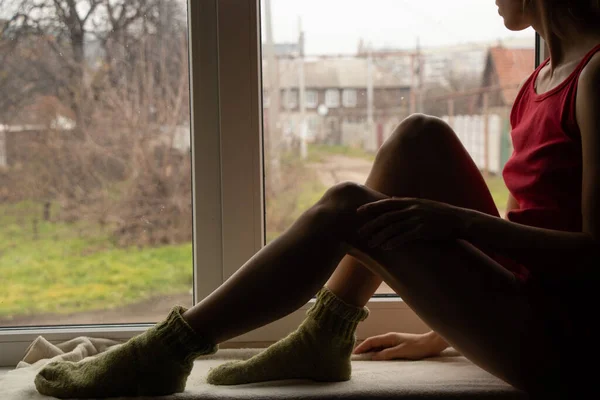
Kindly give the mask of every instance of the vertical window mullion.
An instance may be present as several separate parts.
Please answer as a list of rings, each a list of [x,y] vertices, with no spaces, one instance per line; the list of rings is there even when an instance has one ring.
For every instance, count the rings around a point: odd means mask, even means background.
[[[204,298],[221,284],[223,279],[223,257],[221,175],[221,147],[219,106],[218,63],[218,41],[217,0],[188,0],[189,50],[190,67],[191,137],[194,234],[194,302]],[[27,348],[36,337],[41,336],[52,343],[59,343],[80,336],[98,337],[125,340],[142,332],[152,324],[114,324],[106,326],[76,326],[30,327],[0,329],[0,367],[13,366],[22,358]]]
[[[194,265],[194,304],[204,298],[222,283],[223,251],[221,165],[220,113],[219,108],[219,61],[218,22],[217,17],[218,9],[217,0],[188,0],[191,106],[192,148],[193,187]]]
[[[545,40],[538,34],[536,32],[536,60],[535,64],[536,68],[547,58],[551,55],[547,52],[547,48]]]
[[[230,276],[263,246],[264,218],[262,169],[262,110],[260,106],[260,95],[262,91],[260,57],[259,0],[219,0],[218,5],[220,121],[221,140],[223,244],[223,281]]]

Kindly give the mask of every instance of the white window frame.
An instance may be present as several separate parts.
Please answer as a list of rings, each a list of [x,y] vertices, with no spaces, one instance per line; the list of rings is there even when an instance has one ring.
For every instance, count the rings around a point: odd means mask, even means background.
[[[310,89],[305,91],[305,107],[308,108],[317,108],[318,104],[318,92],[319,91]]]
[[[190,75],[192,122],[192,150],[194,205],[194,304],[208,295],[230,276],[264,245],[264,220],[262,166],[262,108],[259,103],[262,90],[260,74],[260,0],[188,0],[190,28]],[[55,344],[79,336],[90,336],[126,340],[146,330],[151,324],[110,325],[94,325],[43,327],[0,328],[0,366],[15,366],[31,342],[40,335]],[[391,331],[425,332],[428,328],[399,297],[373,298],[367,306],[371,309],[371,316],[359,326],[357,334],[358,339]],[[222,344],[221,348],[263,344],[278,340],[294,329],[303,319],[312,301],[287,317]]]
[[[348,108],[353,108],[357,107],[358,99],[358,94],[356,89],[344,89],[342,93],[342,103],[343,107]]]
[[[226,200],[235,198],[231,193],[231,185],[222,185],[226,181],[230,181],[236,172],[227,167],[223,161],[234,150],[221,135],[223,125],[228,129],[234,121],[223,121],[219,101],[230,101],[230,98],[220,99],[221,87],[227,84],[218,79],[221,72],[219,45],[231,48],[232,44],[219,27],[221,6],[230,13],[235,13],[240,2],[233,0],[188,0],[191,106],[191,142],[193,177],[192,188],[194,193],[202,193],[201,198],[194,196],[193,208],[194,254],[201,254],[200,260],[194,255],[193,302],[197,302],[209,294],[223,282],[224,264],[232,262],[227,251],[236,244],[235,230],[231,229],[232,211],[237,207]],[[0,367],[14,366],[22,359],[29,344],[38,336],[43,336],[51,342],[58,343],[79,336],[90,336],[125,340],[145,331],[151,324],[116,324],[112,325],[95,325],[0,328]],[[251,230],[250,236],[257,237],[262,230],[260,215],[254,215],[249,222],[247,217],[242,217],[242,225]],[[241,156],[247,164],[248,156],[255,161],[260,159],[260,148],[258,144],[251,151],[245,150]],[[247,71],[257,82],[258,65],[254,71]],[[252,83],[248,82],[239,89],[248,91]],[[257,119],[251,129],[259,129],[260,123]],[[242,243],[239,251],[248,252]],[[251,201],[261,203],[256,197],[251,197]],[[252,105],[258,107],[258,101],[251,101]],[[260,196],[259,190],[255,190],[254,196]],[[247,179],[243,179],[239,183],[243,186]],[[202,207],[197,207],[196,202],[201,202]],[[245,18],[251,13],[246,10]],[[238,76],[228,71],[233,77]],[[196,272],[201,266],[201,273]]]
[[[331,108],[338,108],[340,105],[340,91],[337,89],[327,89],[325,92],[325,103],[326,107]]]

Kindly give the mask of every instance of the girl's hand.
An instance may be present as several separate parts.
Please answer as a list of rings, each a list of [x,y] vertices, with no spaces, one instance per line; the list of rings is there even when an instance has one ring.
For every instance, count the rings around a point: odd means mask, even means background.
[[[422,334],[396,333],[394,332],[368,338],[355,348],[353,354],[373,353],[371,359],[374,360],[389,360],[400,359],[419,360],[428,357],[438,356],[442,351],[448,347],[447,343],[433,331],[428,333]]]
[[[359,215],[368,216],[370,220],[361,227],[358,232],[361,237],[369,240],[370,248],[379,247],[385,250],[390,250],[409,242],[419,240],[442,240],[458,238],[463,230],[465,218],[463,209],[443,203],[424,199],[408,198],[390,198],[366,204],[358,208]]]

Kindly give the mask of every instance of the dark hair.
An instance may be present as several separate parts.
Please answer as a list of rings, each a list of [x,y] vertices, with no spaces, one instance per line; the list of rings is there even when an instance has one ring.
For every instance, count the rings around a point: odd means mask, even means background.
[[[577,29],[585,31],[592,31],[596,30],[600,31],[600,0],[545,0],[550,25],[555,34],[561,36],[564,29],[564,24],[568,21]]]

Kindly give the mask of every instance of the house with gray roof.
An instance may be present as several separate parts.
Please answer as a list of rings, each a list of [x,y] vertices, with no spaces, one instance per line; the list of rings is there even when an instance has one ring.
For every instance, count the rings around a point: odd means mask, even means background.
[[[278,59],[277,71],[280,99],[280,112],[278,113],[284,135],[297,135],[301,127],[301,116],[300,100],[301,82],[300,73],[304,71],[304,95],[305,117],[309,139],[332,144],[348,144],[342,132],[351,129],[365,131],[369,113],[369,102],[368,89],[372,88],[373,96],[371,104],[374,134],[385,126],[396,123],[408,115],[411,89],[411,80],[410,71],[405,68],[398,68],[398,64],[384,63],[362,57],[315,57],[304,59],[302,67],[300,58]],[[271,106],[270,101],[271,88],[269,86],[269,65],[263,61],[263,106],[266,110]]]

